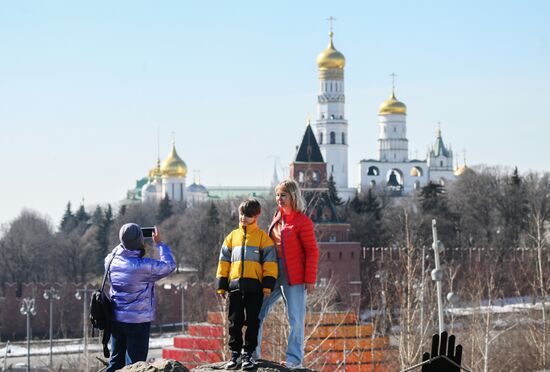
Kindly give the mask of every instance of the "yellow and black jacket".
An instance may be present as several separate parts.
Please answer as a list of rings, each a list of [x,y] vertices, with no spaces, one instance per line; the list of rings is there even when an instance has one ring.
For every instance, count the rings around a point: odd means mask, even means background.
[[[233,230],[225,239],[221,248],[219,262],[216,275],[217,281],[217,293],[223,293],[230,291],[239,290],[243,292],[271,293],[275,284],[278,273],[278,267],[276,253],[273,243],[267,233],[262,230],[255,223],[245,226],[241,226],[237,229]]]

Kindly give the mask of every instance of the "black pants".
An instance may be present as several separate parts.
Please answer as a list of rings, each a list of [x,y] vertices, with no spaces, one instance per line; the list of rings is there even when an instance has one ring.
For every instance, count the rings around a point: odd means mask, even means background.
[[[248,293],[236,291],[229,293],[229,347],[231,351],[240,352],[243,347],[243,342],[242,331],[243,325],[246,325],[244,351],[251,354],[255,349],[257,345],[257,340],[259,325],[259,313],[261,309],[263,300],[263,293]]]

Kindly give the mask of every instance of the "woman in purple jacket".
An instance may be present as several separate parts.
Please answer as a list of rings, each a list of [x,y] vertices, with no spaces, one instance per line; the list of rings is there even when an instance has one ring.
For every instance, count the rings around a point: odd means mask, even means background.
[[[159,253],[160,259],[144,258],[145,251],[143,234],[139,225],[132,223],[127,223],[120,229],[119,236],[121,242],[105,259],[106,268],[114,254],[109,271],[109,277],[111,285],[110,294],[113,305],[113,317],[111,343],[112,353],[107,371],[115,371],[124,367],[126,363],[132,364],[138,361],[146,361],[148,350],[151,320],[154,320],[156,303],[154,293],[155,281],[167,276],[175,269],[176,265],[169,247],[162,242],[158,229],[155,227],[152,237]]]

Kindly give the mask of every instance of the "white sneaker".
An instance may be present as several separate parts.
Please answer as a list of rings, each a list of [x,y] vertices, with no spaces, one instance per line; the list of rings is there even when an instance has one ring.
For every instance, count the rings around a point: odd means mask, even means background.
[[[302,364],[295,364],[287,362],[284,363],[285,367],[290,370],[295,370],[302,369],[304,368]]]

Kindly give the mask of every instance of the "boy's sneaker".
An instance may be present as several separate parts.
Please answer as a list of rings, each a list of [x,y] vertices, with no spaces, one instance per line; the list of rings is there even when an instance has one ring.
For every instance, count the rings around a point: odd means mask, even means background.
[[[242,370],[250,370],[254,369],[255,365],[255,362],[253,358],[251,353],[246,353],[245,351],[242,356]]]
[[[225,368],[229,370],[235,370],[239,366],[239,362],[240,354],[241,353],[233,351],[231,354],[231,358],[229,362],[226,364]]]

